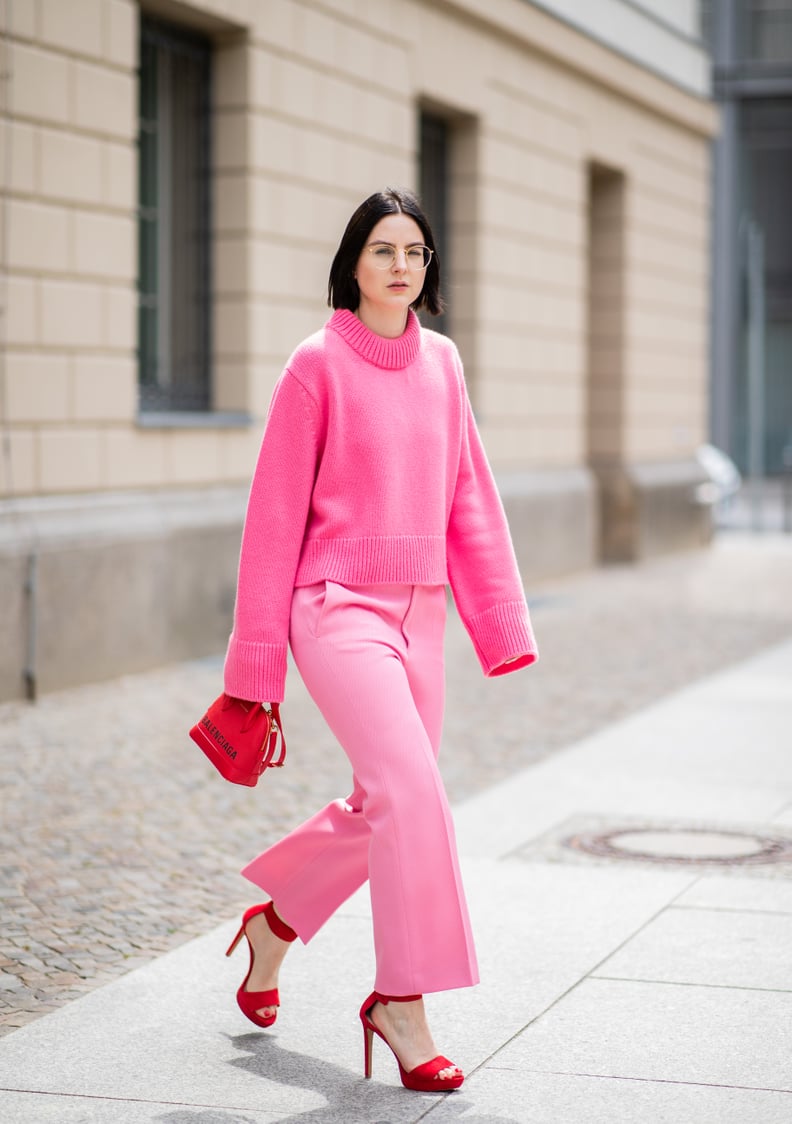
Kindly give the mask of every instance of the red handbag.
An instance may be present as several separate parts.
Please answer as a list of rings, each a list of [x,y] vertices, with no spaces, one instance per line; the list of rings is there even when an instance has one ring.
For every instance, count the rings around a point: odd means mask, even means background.
[[[238,699],[223,693],[212,703],[203,717],[190,731],[190,736],[219,771],[224,778],[233,783],[251,787],[255,786],[264,770],[271,767],[281,767],[285,762],[286,746],[281,723],[278,703],[271,703],[269,711],[263,704]],[[278,759],[273,758],[280,739],[280,751]]]

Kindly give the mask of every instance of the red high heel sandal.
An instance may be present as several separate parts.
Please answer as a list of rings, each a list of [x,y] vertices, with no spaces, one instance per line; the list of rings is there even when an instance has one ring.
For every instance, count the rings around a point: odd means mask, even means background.
[[[405,1070],[395,1051],[383,1033],[371,1020],[370,1014],[377,1001],[385,1005],[391,1002],[407,1002],[421,999],[420,995],[395,997],[383,995],[375,991],[364,1002],[359,1013],[364,1033],[364,1070],[366,1078],[370,1078],[372,1070],[372,1051],[374,1034],[378,1035],[390,1049],[397,1061],[403,1086],[407,1089],[424,1092],[448,1092],[459,1088],[464,1080],[464,1076],[457,1066],[441,1055],[417,1066],[409,1072]],[[456,1070],[456,1075],[440,1077],[441,1070],[452,1068]]]
[[[260,1016],[258,1010],[265,1007],[279,1007],[279,994],[277,988],[259,992],[247,992],[246,986],[254,965],[254,953],[252,945],[246,933],[246,925],[254,917],[260,914],[264,914],[270,929],[275,936],[284,941],[293,942],[298,934],[275,914],[273,901],[264,904],[254,905],[244,912],[240,928],[226,952],[226,956],[230,956],[244,935],[248,941],[250,960],[248,972],[237,992],[237,1002],[243,1013],[255,1024],[262,1027],[268,1027],[276,1023],[277,1011],[270,1016]]]

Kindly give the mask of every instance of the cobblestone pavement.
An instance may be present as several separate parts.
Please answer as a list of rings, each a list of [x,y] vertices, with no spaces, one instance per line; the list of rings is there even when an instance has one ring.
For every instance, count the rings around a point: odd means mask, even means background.
[[[237,874],[240,865],[328,800],[347,791],[346,763],[292,670],[284,710],[289,746],[287,768],[267,776],[254,791],[229,785],[216,776],[185,733],[220,687],[221,659],[217,657],[45,696],[35,706],[14,702],[0,706],[0,894],[3,920],[0,941],[0,1034],[8,1032],[229,918],[251,901],[250,886]],[[450,614],[447,646],[448,700],[443,769],[451,800],[457,802],[545,756],[683,686],[792,635],[792,536],[722,534],[711,549],[632,567],[614,567],[546,583],[528,590],[542,658],[531,670],[485,682],[458,618]]]

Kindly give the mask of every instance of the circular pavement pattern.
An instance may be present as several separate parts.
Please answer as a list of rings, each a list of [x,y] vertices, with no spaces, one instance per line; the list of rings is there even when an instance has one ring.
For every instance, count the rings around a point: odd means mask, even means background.
[[[792,861],[792,839],[747,832],[705,828],[632,827],[600,832],[582,832],[569,837],[563,841],[566,847],[598,857],[633,860],[653,863],[710,865],[719,866],[768,864]]]

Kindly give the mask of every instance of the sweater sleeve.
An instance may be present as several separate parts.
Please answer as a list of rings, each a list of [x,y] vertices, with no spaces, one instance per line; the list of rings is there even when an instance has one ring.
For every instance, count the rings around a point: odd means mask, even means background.
[[[224,673],[225,692],[235,697],[263,702],[282,701],[284,696],[290,611],[294,582],[308,514],[319,452],[319,413],[316,403],[299,381],[287,370],[275,387],[250,492],[241,545],[233,629],[226,654]]]
[[[468,632],[485,675],[492,676],[504,674],[533,663],[539,657],[504,509],[478,432],[469,402],[465,393],[465,414],[460,461],[447,532],[447,550],[449,581],[460,616]]]

